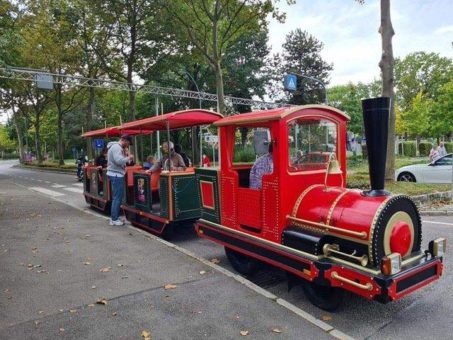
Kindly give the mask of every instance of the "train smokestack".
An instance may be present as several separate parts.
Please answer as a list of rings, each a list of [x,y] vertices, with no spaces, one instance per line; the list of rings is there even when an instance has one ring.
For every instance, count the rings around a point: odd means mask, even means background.
[[[366,142],[367,145],[371,191],[364,191],[364,195],[369,196],[385,196],[391,194],[384,190],[386,158],[387,148],[388,130],[390,107],[390,98],[386,97],[376,97],[362,100],[362,106],[364,122]]]

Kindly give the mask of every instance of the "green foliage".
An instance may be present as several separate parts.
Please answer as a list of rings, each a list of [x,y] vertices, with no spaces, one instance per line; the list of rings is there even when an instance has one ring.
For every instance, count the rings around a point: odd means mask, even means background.
[[[447,142],[444,144],[446,149],[447,153],[453,153],[453,143],[451,142]]]
[[[419,146],[419,154],[420,156],[424,156],[428,157],[431,149],[432,148],[432,144],[428,142],[420,142],[418,146]]]
[[[400,143],[398,149],[399,147],[398,153],[406,157],[415,157],[416,155],[416,142],[414,141],[407,141]]]
[[[256,158],[255,152],[253,146],[247,145],[242,148],[242,146],[240,145],[236,145],[233,162],[240,163],[246,163],[253,162],[257,159]]]
[[[329,75],[333,68],[333,66],[325,61],[321,55],[323,44],[315,37],[307,32],[297,29],[287,34],[283,49],[282,55],[276,55],[273,62],[275,66],[274,75],[274,79],[281,82],[285,74],[290,73],[300,74],[320,80],[326,87],[329,82]],[[287,96],[284,101],[294,104],[307,104],[320,103],[324,102],[325,96],[323,87],[319,82],[298,76],[297,91]]]
[[[6,151],[8,152],[14,150],[16,147],[16,142],[13,140],[9,138],[7,129],[6,129],[4,125],[0,124],[0,151]]]

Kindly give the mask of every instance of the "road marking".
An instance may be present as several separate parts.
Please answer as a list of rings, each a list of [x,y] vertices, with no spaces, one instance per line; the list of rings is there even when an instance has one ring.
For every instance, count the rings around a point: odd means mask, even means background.
[[[81,183],[73,183],[72,185],[76,186],[83,187],[83,183],[79,182]]]
[[[52,182],[48,181],[44,181],[45,183],[50,184]]]
[[[64,187],[66,188],[62,188],[65,190],[78,193],[83,193],[83,189],[82,188],[78,188]]]
[[[54,184],[52,185],[51,186],[51,187],[56,188],[63,188],[66,186],[58,184]]]
[[[45,188],[39,187],[30,187],[30,189],[37,192],[43,193],[45,194],[53,197],[64,196],[64,194],[51,190]]]
[[[40,179],[36,179],[38,180],[37,181],[42,182],[44,181]]]
[[[453,223],[440,222],[434,221],[430,221],[422,220],[423,223],[437,224],[442,225],[446,225],[453,226]]]

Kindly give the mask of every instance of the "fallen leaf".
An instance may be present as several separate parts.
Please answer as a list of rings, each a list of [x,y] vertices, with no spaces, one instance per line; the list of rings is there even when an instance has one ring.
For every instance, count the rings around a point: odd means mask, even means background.
[[[40,325],[40,321],[36,321],[38,320],[34,321],[36,327],[37,326],[38,326],[39,323]]]
[[[104,267],[106,268],[102,268],[101,267],[100,272],[109,272],[111,269],[111,267]]]
[[[329,315],[324,315],[321,317],[323,321],[328,321],[332,319],[333,318]]]
[[[82,263],[85,265],[90,265],[91,263],[92,262],[87,262],[89,261]]]
[[[9,291],[8,287],[7,289],[4,290],[4,293],[10,292]]]
[[[199,272],[201,275],[207,274],[205,273],[207,272],[203,270]]]
[[[249,331],[240,331],[241,336],[247,336],[249,333]]]
[[[276,328],[272,329],[272,332],[277,333],[282,333],[282,331],[280,329]]]
[[[75,313],[78,311],[75,309],[70,309],[69,312],[71,313]]]
[[[45,312],[41,310],[37,312],[39,313],[37,314],[43,314]]]
[[[59,309],[59,312],[63,312],[65,310],[63,309]]]
[[[209,261],[215,264],[221,263],[220,262],[220,260],[216,258],[214,258]]]
[[[60,332],[64,332],[66,330],[64,328],[60,328],[59,330]]]
[[[123,267],[123,264],[117,264],[118,267]]]
[[[117,312],[113,312],[112,315],[113,316],[117,316]]]
[[[88,304],[88,307],[94,307],[96,305],[94,304]]]
[[[151,333],[147,331],[143,330],[145,331],[142,331],[141,336],[146,340],[150,340],[151,338]]]
[[[174,289],[178,286],[173,284],[172,284],[168,284],[164,286],[164,288],[165,290]]]
[[[106,305],[108,304],[108,300],[104,299],[98,299],[100,300],[96,301],[96,304]]]
[[[95,289],[97,287],[94,285],[90,287],[93,289]]]

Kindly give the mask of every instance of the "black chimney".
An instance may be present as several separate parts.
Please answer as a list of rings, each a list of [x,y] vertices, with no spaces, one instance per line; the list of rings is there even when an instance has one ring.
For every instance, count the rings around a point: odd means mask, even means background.
[[[390,108],[390,98],[386,97],[376,97],[362,100],[362,104],[365,132],[366,142],[368,154],[370,179],[371,183],[371,191],[364,191],[363,194],[367,196],[385,196],[391,194],[384,190],[386,160],[389,118]]]

